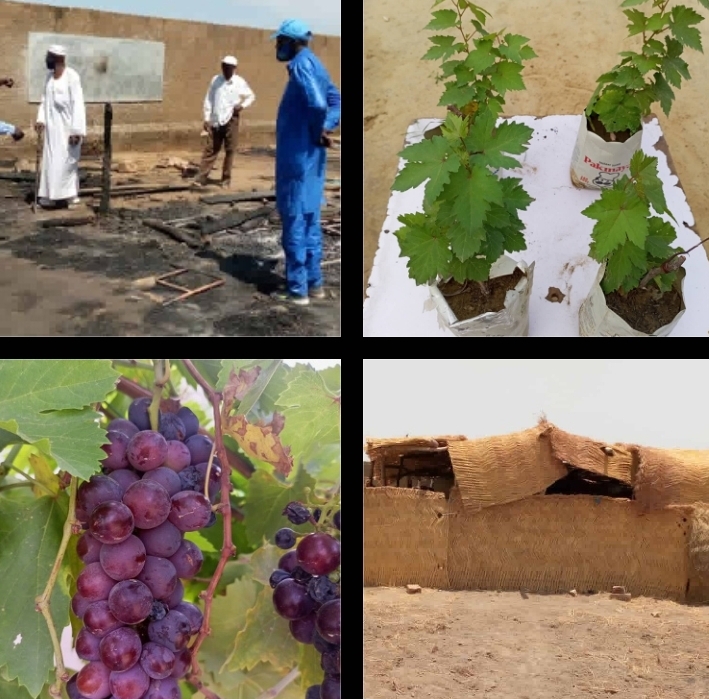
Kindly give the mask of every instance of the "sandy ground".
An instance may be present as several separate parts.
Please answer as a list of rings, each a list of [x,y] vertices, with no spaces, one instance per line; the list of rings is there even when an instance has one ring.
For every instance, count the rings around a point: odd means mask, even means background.
[[[95,224],[71,228],[53,227],[40,229],[38,223],[59,217],[91,215],[88,205],[76,211],[40,211],[34,216],[25,200],[33,191],[32,183],[19,184],[0,180],[0,336],[70,335],[93,336],[177,335],[182,336],[340,336],[339,263],[325,268],[327,298],[304,309],[288,308],[268,296],[283,280],[284,262],[268,261],[280,251],[280,231],[277,221],[273,228],[218,236],[209,249],[194,250],[140,224],[143,217],[171,220],[198,215],[219,217],[232,210],[229,204],[210,206],[199,203],[199,196],[225,193],[221,188],[211,186],[202,190],[114,199],[112,216]],[[189,184],[176,169],[155,168],[167,155],[189,161],[199,159],[199,153],[117,154],[115,162],[130,162],[135,172],[113,174],[113,184]],[[232,191],[272,191],[274,159],[269,155],[250,152],[238,154],[232,177]],[[133,281],[187,267],[191,273],[170,281],[192,289],[221,278],[225,285],[173,305],[161,305],[180,292],[159,287],[150,290],[134,288]],[[98,160],[85,159],[80,169],[90,177],[89,186],[96,186],[101,171]],[[323,235],[326,259],[339,259],[339,239]],[[339,179],[339,161],[332,161],[329,176]],[[239,205],[239,209],[260,207],[260,203]],[[211,178],[219,178],[221,170],[214,170]]]
[[[409,595],[401,588],[365,588],[364,593],[365,624],[364,637],[365,699],[488,697],[492,699],[600,699],[614,696],[626,699],[696,699],[709,697],[709,660],[704,650],[709,629],[709,609],[643,598],[627,602],[611,600],[608,594],[549,596],[515,593],[423,590],[421,594]]]
[[[414,120],[424,117],[444,117],[445,108],[436,106],[443,88],[433,80],[437,63],[419,60],[430,45],[426,38],[433,33],[422,29],[430,20],[431,0],[409,0],[404,6],[395,0],[365,0],[364,189],[364,250],[363,293],[367,285],[379,235],[385,218],[388,198],[407,127]],[[524,73],[527,91],[508,93],[505,115],[581,114],[594,89],[596,77],[616,64],[618,51],[638,49],[639,39],[626,40],[626,19],[619,8],[620,2],[590,2],[586,0],[487,0],[481,4],[494,15],[487,25],[492,32],[502,28],[528,37],[539,58],[528,63]],[[665,117],[658,105],[656,109],[697,224],[696,230],[703,238],[709,236],[709,197],[702,173],[709,164],[707,116],[709,109],[709,54],[686,50],[685,55],[692,77],[678,92],[670,117]],[[699,27],[705,34],[705,44],[709,45],[709,14],[696,0],[683,0],[683,4],[697,9],[706,19]],[[450,1],[446,0],[438,9],[449,7]]]

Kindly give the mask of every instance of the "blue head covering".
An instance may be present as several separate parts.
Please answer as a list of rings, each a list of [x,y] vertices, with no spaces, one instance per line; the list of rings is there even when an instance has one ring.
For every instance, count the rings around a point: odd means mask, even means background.
[[[271,40],[281,36],[287,37],[296,40],[300,40],[309,41],[312,37],[312,33],[306,23],[296,19],[288,19],[283,22],[275,33],[270,36]]]

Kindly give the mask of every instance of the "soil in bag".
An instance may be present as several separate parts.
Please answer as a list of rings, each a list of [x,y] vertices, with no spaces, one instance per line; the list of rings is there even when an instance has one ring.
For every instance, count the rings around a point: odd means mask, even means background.
[[[597,115],[594,112],[591,117],[587,119],[588,130],[594,133],[607,142],[618,142],[622,143],[627,141],[633,135],[630,130],[626,130],[614,133],[615,138],[613,139],[602,123]]]
[[[658,297],[656,289],[651,286],[645,289],[638,288],[631,291],[624,296],[615,291],[605,296],[608,308],[616,313],[634,329],[647,334],[651,334],[660,328],[670,323],[681,310],[682,298],[678,290],[674,288]]]
[[[515,268],[514,272],[510,275],[501,276],[487,281],[486,285],[489,293],[485,296],[477,282],[467,281],[464,285],[452,280],[448,282],[440,283],[438,288],[445,297],[447,302],[459,320],[466,320],[480,315],[487,312],[497,312],[503,309],[507,291],[515,288],[519,281],[525,275],[519,268]],[[464,286],[464,290],[460,293]]]

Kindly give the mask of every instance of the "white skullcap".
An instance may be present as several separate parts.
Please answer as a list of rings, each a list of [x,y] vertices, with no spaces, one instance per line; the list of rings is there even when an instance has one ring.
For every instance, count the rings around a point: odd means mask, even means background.
[[[224,57],[222,61],[223,64],[230,65],[236,67],[238,62],[236,58],[236,57],[230,55],[225,57]]]
[[[51,45],[48,50],[48,52],[53,54],[57,56],[66,56],[66,48],[60,45]]]

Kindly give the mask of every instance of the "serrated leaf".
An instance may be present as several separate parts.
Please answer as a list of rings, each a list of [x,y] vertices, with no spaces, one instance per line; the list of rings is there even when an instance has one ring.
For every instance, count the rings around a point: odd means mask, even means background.
[[[465,65],[476,73],[481,73],[495,63],[495,56],[492,55],[489,48],[485,49],[475,49],[471,51],[465,61]]]
[[[447,87],[439,101],[439,106],[446,106],[452,104],[461,106],[471,101],[475,96],[477,91],[475,86],[471,86],[463,87],[459,86],[455,83],[446,83]]]
[[[455,41],[454,37],[446,35],[436,35],[428,38],[429,41],[435,45],[442,46],[451,46]]]
[[[634,66],[628,65],[630,66],[625,66],[618,71],[615,80],[616,84],[623,86],[629,89],[641,89],[645,84],[641,72]]]
[[[209,384],[215,387],[219,388],[218,383],[222,362],[221,360],[191,360],[195,367],[200,373],[202,377],[206,379]],[[228,371],[224,378],[224,383],[228,375]]]
[[[452,112],[448,112],[446,119],[442,125],[441,125],[443,137],[450,141],[452,140],[457,141],[462,138],[466,137],[468,130],[468,121],[457,115]]]
[[[300,684],[303,689],[307,689],[308,687],[322,682],[324,675],[321,665],[321,655],[312,644],[299,644],[299,650],[298,667],[301,673]]]
[[[503,231],[504,237],[504,249],[508,252],[522,251],[527,249],[526,242],[522,232],[513,228],[508,228]]]
[[[20,685],[25,686],[32,697],[37,697],[48,679],[54,665],[53,649],[44,617],[35,611],[35,598],[43,592],[59,548],[66,511],[67,499],[64,494],[58,499],[43,497],[37,499],[30,497],[17,500],[0,496],[0,579],[6,582],[0,587],[0,667],[6,667],[5,677],[10,681],[18,680]],[[61,585],[55,585],[51,599],[51,611],[56,628],[63,629],[69,622],[69,599]]]
[[[452,60],[444,62],[440,65],[442,78],[448,77],[454,74],[455,69],[459,66],[464,64],[464,61],[460,60]]]
[[[491,263],[484,258],[471,257],[464,262],[454,257],[450,267],[450,274],[458,283],[462,283],[467,280],[476,281],[484,281],[489,278]]]
[[[662,74],[658,72],[654,74],[655,80],[655,88],[657,96],[660,102],[661,107],[666,115],[669,116],[674,98],[674,93]]]
[[[524,90],[525,88],[521,73],[523,66],[519,64],[508,61],[501,61],[495,65],[494,72],[490,72],[490,78],[493,85],[497,91],[503,94],[508,90]]]
[[[475,166],[470,173],[463,169],[451,176],[451,180],[445,189],[445,195],[447,199],[453,201],[453,211],[460,226],[466,231],[473,233],[482,227],[483,221],[491,203],[502,203],[503,191],[499,181],[487,168]]]
[[[631,242],[627,242],[621,246],[609,257],[602,282],[603,289],[607,294],[621,287],[628,291],[636,286],[646,271],[646,255],[645,251]]]
[[[691,26],[702,21],[703,17],[694,10],[685,6],[680,5],[673,7],[671,13],[670,30],[674,37],[683,44],[693,49],[703,52],[700,33],[698,29]]]
[[[95,420],[100,416],[92,409],[83,407],[103,400],[114,387],[119,375],[112,368],[109,360],[60,360],[56,361],[20,360],[2,360],[0,364],[0,419],[1,427],[16,434],[22,439],[33,444],[54,458],[60,468],[86,480],[100,469],[99,461],[106,457],[99,445],[106,443],[105,434]]]
[[[481,252],[485,255],[486,260],[491,264],[495,262],[504,252],[504,236],[501,230],[493,228],[486,228],[486,237],[485,244]]]
[[[628,239],[644,241],[647,234],[649,210],[648,206],[632,192],[627,193],[619,189],[611,189],[602,191],[602,197],[581,212],[588,217],[597,220],[591,236],[595,243],[595,251],[598,256],[596,261],[601,261]]]
[[[411,277],[419,284],[424,284],[434,279],[440,273],[444,272],[449,261],[451,254],[444,233],[431,223],[425,226],[414,227],[408,226],[401,228],[395,232],[399,242],[400,250],[400,256],[409,258],[407,265]]]
[[[501,54],[510,60],[518,63],[522,61],[521,50],[523,46],[529,42],[529,38],[519,35],[507,34],[503,37],[505,43],[500,45],[499,49]]]
[[[485,231],[482,226],[476,229],[471,230],[465,229],[461,226],[452,226],[449,230],[447,236],[454,254],[460,261],[464,262],[479,252],[486,235]]]
[[[467,8],[468,6],[476,17],[477,21],[483,24],[486,22],[486,15],[490,17],[490,13],[483,8],[473,4],[469,2],[466,2]]]
[[[521,60],[529,60],[537,57],[536,52],[529,46],[523,46],[520,50],[520,56]]]
[[[293,465],[293,457],[290,446],[285,446],[280,436],[280,432],[283,428],[283,420],[280,414],[275,412],[271,420],[268,424],[262,420],[250,421],[244,415],[230,416],[223,422],[223,432],[231,437],[236,441],[247,456],[273,465],[277,471],[285,475],[289,474]]]
[[[700,3],[707,9],[709,9],[709,0],[699,0]]]
[[[646,30],[654,32],[659,31],[666,27],[669,23],[669,18],[666,14],[660,13],[656,13],[648,17],[646,25]]]
[[[512,122],[504,122],[495,129],[496,116],[487,110],[476,119],[475,123],[470,127],[466,144],[472,156],[472,162],[496,168],[514,168],[519,166],[519,162],[514,158],[502,154],[504,153],[521,154],[526,150],[526,145],[533,132],[531,128],[524,125]]]
[[[485,221],[486,228],[492,228],[503,229],[510,225],[511,219],[509,212],[502,206],[498,204],[491,204],[490,208],[487,214]]]
[[[283,556],[284,551],[275,546],[265,542],[264,544],[251,554],[250,561],[252,572],[252,579],[268,587],[271,574],[278,568],[278,561]]]
[[[642,151],[637,151],[631,159],[630,168],[631,175],[636,181],[636,186],[639,194],[645,197],[653,207],[657,214],[666,213],[672,216],[671,212],[668,210],[662,187],[662,182],[659,177],[657,166],[658,162],[657,158],[645,155]]]
[[[413,186],[418,186],[427,179],[430,180],[426,186],[425,199],[429,203],[436,199],[444,186],[449,180],[450,174],[458,170],[460,166],[460,160],[446,139],[441,136],[435,136],[431,139],[425,139],[419,143],[411,145],[402,150],[399,155],[408,161],[407,165],[399,172],[391,188],[398,191],[405,191]]]
[[[646,17],[640,10],[625,10],[624,13],[630,22],[627,26],[629,36],[631,36],[642,33],[646,27]]]
[[[303,468],[298,467],[295,477],[290,484],[281,483],[270,474],[260,470],[254,473],[250,480],[249,489],[249,497],[245,500],[244,508],[246,531],[249,542],[257,546],[261,544],[264,538],[271,542],[277,530],[287,525],[298,532],[306,532],[311,531],[311,525],[291,525],[284,517],[282,513],[287,504],[292,501],[307,502],[306,488],[310,488],[310,493],[314,490],[316,482]]]
[[[433,30],[440,30],[450,28],[456,26],[456,22],[458,21],[458,16],[454,10],[440,10],[432,12],[433,18],[424,29]]]
[[[503,193],[503,204],[509,212],[514,213],[519,210],[526,210],[534,200],[524,189],[521,184],[522,180],[518,178],[502,178],[500,181]]]
[[[656,55],[660,55],[664,53],[664,48],[663,44],[659,41],[655,39],[648,39],[643,46],[643,53],[649,56]]]
[[[639,70],[642,75],[652,70],[656,70],[658,66],[658,62],[657,58],[651,57],[647,57],[638,53],[633,60],[635,64]]]
[[[662,60],[660,67],[661,70],[670,84],[676,87],[681,87],[681,78],[690,79],[690,75],[688,69],[688,64],[682,59],[678,57],[673,58],[667,57]]]

